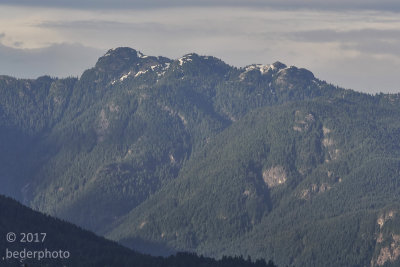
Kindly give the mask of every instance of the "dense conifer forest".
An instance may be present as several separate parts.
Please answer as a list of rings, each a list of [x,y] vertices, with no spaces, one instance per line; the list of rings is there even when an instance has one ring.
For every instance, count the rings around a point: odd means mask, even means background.
[[[31,81],[0,75],[0,193],[15,198],[31,208],[73,223],[142,253],[169,256],[181,251],[187,252],[159,261],[165,264],[192,258],[200,264],[211,262],[225,266],[231,261],[251,264],[242,258],[221,258],[225,256],[249,255],[254,259],[271,259],[280,266],[398,266],[400,251],[399,207],[400,185],[400,98],[398,94],[381,94],[371,95],[337,87],[320,80],[307,70],[278,62],[268,65],[253,64],[243,68],[232,67],[215,57],[189,54],[175,60],[162,57],[146,56],[131,48],[118,48],[109,51],[79,77],[61,79],[45,76]],[[132,256],[132,252],[107,243],[120,253]],[[217,261],[196,256],[191,253],[223,260]],[[102,254],[105,262],[111,252]]]

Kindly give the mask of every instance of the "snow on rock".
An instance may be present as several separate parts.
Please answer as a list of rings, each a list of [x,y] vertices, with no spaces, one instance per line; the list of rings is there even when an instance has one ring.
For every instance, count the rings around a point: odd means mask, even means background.
[[[146,71],[138,71],[135,75],[135,77],[137,77],[142,74],[144,74],[149,70],[144,70]]]
[[[274,69],[273,65],[254,64],[253,64],[245,67],[244,72],[241,73],[239,77],[240,77],[240,80],[244,80],[246,74],[251,71],[258,70],[263,75],[269,72],[269,71]]]
[[[189,55],[186,55],[178,59],[179,63],[180,67],[181,66],[185,63],[192,61],[193,61],[192,58],[189,58],[193,55],[191,54],[187,54]]]
[[[118,81],[122,82],[124,80],[129,77],[132,73],[130,70],[128,73],[124,74],[118,79],[111,81],[111,85],[113,85]]]
[[[181,66],[185,63],[193,60],[189,58],[180,58],[179,61],[179,65]]]
[[[248,72],[254,70],[258,70],[263,74],[267,73],[270,69],[273,70],[274,68],[274,66],[272,65],[254,64],[249,66],[248,65],[245,69],[245,72]]]
[[[242,81],[244,79],[246,74],[251,71],[258,70],[263,75],[268,73],[272,73],[273,74],[282,70],[287,69],[287,66],[284,64],[280,62],[276,62],[274,63],[269,65],[257,64],[253,64],[245,67],[243,72],[239,76]]]
[[[170,64],[171,63],[166,63],[163,65],[159,65],[160,67],[160,72],[157,73],[157,76],[160,77],[164,75],[165,75],[165,74],[167,70],[168,68],[169,70]]]
[[[128,72],[128,73],[121,76],[120,79],[121,82],[128,77],[131,73],[131,71]]]
[[[170,63],[164,63],[162,64],[157,64],[149,66],[145,69],[143,69],[135,73],[136,72],[132,70],[127,73],[123,74],[120,78],[114,79],[116,80],[111,81],[111,85],[113,85],[118,82],[122,82],[130,76],[133,76],[133,73],[135,78],[150,71],[155,71],[158,77],[163,76],[166,72],[166,70],[170,67]],[[148,56],[143,56],[139,51],[138,54],[142,55],[142,57],[146,57]]]
[[[149,56],[145,55],[139,51],[137,51],[137,56],[140,58],[146,58]]]

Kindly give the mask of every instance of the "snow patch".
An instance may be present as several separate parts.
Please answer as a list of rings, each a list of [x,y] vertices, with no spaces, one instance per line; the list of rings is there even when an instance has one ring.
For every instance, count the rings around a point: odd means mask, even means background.
[[[169,69],[170,65],[170,63],[166,63],[162,66],[163,67],[158,70],[162,72],[157,73],[157,76],[160,77],[164,75],[165,75],[167,69]],[[161,65],[157,65],[160,67],[161,67]]]
[[[137,51],[137,56],[140,58],[146,58],[149,56],[145,55],[139,51]]]
[[[186,55],[178,59],[179,61],[179,65],[181,66],[185,63],[192,61],[194,61],[189,57],[193,54],[189,54],[187,55]]]
[[[140,71],[136,73],[134,77],[137,77],[142,74],[144,74],[149,70],[144,70],[146,71]]]
[[[267,74],[267,73],[276,69],[276,67],[272,65],[254,64],[252,65],[246,66],[244,70],[240,75],[240,80],[244,80],[246,74],[251,71],[258,70],[262,75]]]
[[[131,73],[131,71],[128,72],[128,73],[121,76],[119,80],[122,82],[122,81],[128,77]]]
[[[254,70],[258,70],[262,73],[261,74],[267,73],[269,69],[274,69],[274,67],[275,66],[271,65],[255,64],[253,65],[248,66],[245,68],[245,72],[248,72]]]

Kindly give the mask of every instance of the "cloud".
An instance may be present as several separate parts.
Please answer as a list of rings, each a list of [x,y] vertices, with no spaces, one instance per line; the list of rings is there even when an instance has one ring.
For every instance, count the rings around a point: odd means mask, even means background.
[[[356,40],[359,41],[366,41],[374,39],[378,39],[393,40],[400,41],[400,29],[363,29],[355,30],[341,31],[329,29],[321,29],[319,30],[314,30],[298,32],[294,32],[290,33],[291,37],[298,40],[302,41],[323,42],[334,42],[338,41],[351,42]]]
[[[87,9],[130,9],[153,8],[184,7],[213,7],[217,6],[228,7],[246,7],[269,8],[298,9],[302,9],[343,10],[382,10],[394,12],[400,12],[400,4],[398,0],[354,0],[350,1],[346,0],[250,0],[246,1],[240,0],[204,0],[200,1],[196,0],[171,0],[167,1],[151,0],[144,1],[140,0],[62,0],[58,1],[50,0],[3,0],[1,4],[25,6],[48,7]]]
[[[209,27],[209,24],[205,21],[192,20],[187,23],[177,23],[169,21],[157,22],[122,22],[107,20],[76,20],[74,21],[44,21],[35,25],[37,27],[42,28],[53,29],[61,31],[72,31],[76,33],[81,31],[90,32],[101,32],[106,34],[117,35],[121,36],[128,33],[143,34],[147,34],[152,33],[167,37],[170,36],[180,36],[181,38],[198,37],[202,36],[207,37],[218,35],[229,35],[238,34],[238,32],[233,29],[234,28],[220,25],[214,25],[217,27]]]
[[[343,44],[340,46],[344,49],[357,51],[363,54],[375,55],[379,56],[380,55],[385,55],[393,57],[400,58],[400,41],[394,42],[387,41],[381,40],[370,40],[372,41],[363,42],[359,42],[351,44]]]
[[[35,25],[35,26],[39,27],[48,28],[71,28],[75,29],[86,28],[96,29],[113,28],[126,28],[130,27],[134,25],[133,23],[125,23],[116,21],[98,20],[76,20],[72,21],[43,21]]]
[[[22,49],[9,47],[0,43],[0,73],[3,75],[8,75],[20,78],[36,78],[42,75],[49,75],[57,77],[76,76],[80,76],[84,70],[94,65],[98,57],[102,55],[105,52],[94,48],[88,47],[78,44],[63,43],[50,45],[50,46],[38,49]]]
[[[379,92],[390,93],[400,93],[400,87],[396,73],[399,68],[400,70],[400,62],[387,58],[379,58],[366,54],[362,54],[352,58],[338,57],[330,61],[330,64],[325,64],[314,67],[314,74],[319,78],[338,85],[342,87],[369,93],[375,93]]]
[[[39,23],[35,25],[36,27],[43,28],[63,30],[72,30],[76,32],[83,31],[100,31],[106,33],[110,31],[126,32],[127,31],[149,31],[165,32],[173,30],[178,31],[181,27],[171,29],[171,27],[165,24],[156,22],[123,22],[108,20],[101,20],[93,19],[91,20],[80,20],[68,21],[64,20],[52,21],[44,21]]]
[[[22,47],[22,46],[24,43],[20,41],[17,41],[13,43],[14,47]]]
[[[313,30],[309,31],[295,32],[288,34],[288,37],[294,40],[303,42],[326,43],[339,43],[342,49],[359,51],[357,52],[364,53],[379,55],[390,55],[394,57],[400,57],[400,29],[371,29],[366,29],[352,30],[344,31],[340,31],[329,29]]]
[[[292,5],[290,10],[283,7],[295,1],[290,0],[281,0],[274,5],[280,9],[212,7],[225,2],[226,7],[234,6],[235,1],[225,1],[217,0],[201,8],[187,7],[192,1],[175,8],[132,9],[129,3],[125,9],[106,9],[103,1],[99,0],[99,9],[56,9],[3,6],[0,10],[0,25],[7,25],[7,28],[0,28],[2,35],[0,50],[0,74],[5,73],[20,77],[35,77],[45,74],[64,77],[70,75],[79,76],[83,70],[92,66],[107,49],[122,46],[128,46],[139,50],[148,55],[159,55],[171,58],[177,58],[187,53],[194,52],[204,55],[213,55],[235,66],[243,66],[254,63],[268,64],[278,60],[290,65],[307,68],[312,71],[319,77],[329,82],[362,91],[382,90],[387,91],[400,90],[397,70],[400,68],[400,20],[397,13],[373,11],[346,10],[332,11],[336,2],[329,0],[325,2],[308,0],[326,10],[299,9],[307,3],[301,0],[296,1],[299,10]],[[258,1],[250,0],[236,3],[255,7]],[[357,0],[342,6],[356,8],[361,2]],[[20,47],[15,46],[17,41],[24,42]],[[266,1],[271,8],[275,1]],[[70,41],[86,45],[71,45]],[[81,8],[75,0],[70,3]],[[37,48],[45,46],[40,50],[20,48]],[[362,0],[368,6],[370,0]],[[41,0],[31,2],[38,3],[45,3]],[[116,0],[117,4],[124,1]],[[54,1],[54,6],[60,1]]]

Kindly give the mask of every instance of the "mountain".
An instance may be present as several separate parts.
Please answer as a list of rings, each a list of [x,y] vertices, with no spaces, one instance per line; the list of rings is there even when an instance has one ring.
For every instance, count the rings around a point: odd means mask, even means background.
[[[220,260],[216,260],[188,253],[179,253],[167,258],[153,257],[134,252],[113,242],[97,236],[76,226],[34,211],[9,198],[0,195],[0,220],[1,226],[0,231],[1,237],[8,237],[10,233],[14,233],[16,238],[14,242],[1,241],[1,249],[5,255],[2,255],[1,266],[50,266],[150,266],[159,267],[180,266],[230,266],[263,267],[276,267],[271,260],[268,264],[263,260],[253,262],[249,259],[226,257]],[[20,257],[26,257],[22,261]],[[35,251],[38,256],[34,257]]]
[[[215,257],[226,255],[249,255],[253,258],[271,258],[281,266],[395,266],[399,263],[400,247],[399,211],[400,95],[392,94],[369,95],[336,87],[316,78],[310,71],[278,62],[268,65],[255,64],[240,68],[233,67],[214,57],[188,54],[176,60],[145,55],[131,48],[111,49],[79,78],[58,79],[45,76],[34,80],[20,80],[5,76],[0,76],[0,193],[15,197],[35,209],[72,222],[140,251],[160,255],[168,255],[177,251],[188,251]]]
[[[32,210],[9,198],[0,195],[0,226],[0,230],[2,238],[1,245],[2,257],[1,266],[21,266],[21,262],[29,266],[60,266],[65,263],[69,266],[128,266],[131,264],[138,264],[134,266],[149,266],[154,263],[155,267],[160,259],[158,259],[136,253],[115,243],[83,230],[69,223],[44,215]],[[25,251],[51,251],[52,259],[28,259],[20,261],[9,255],[16,252],[27,255]],[[7,242],[5,238],[10,231],[16,234],[16,242]],[[33,234],[33,238],[28,237],[29,234]]]
[[[399,154],[398,107],[387,106],[374,109],[377,104],[367,102],[355,108],[353,103],[340,100],[330,102],[319,100],[292,103],[280,106],[257,109],[224,131],[207,145],[201,153],[185,166],[178,178],[158,192],[123,218],[107,236],[135,248],[137,238],[167,244],[176,249],[190,249],[208,255],[234,254],[238,253],[249,254],[253,257],[271,255],[275,261],[282,265],[299,266],[362,266],[398,260],[399,242],[399,229],[393,225],[399,225],[398,207],[400,165]]]

